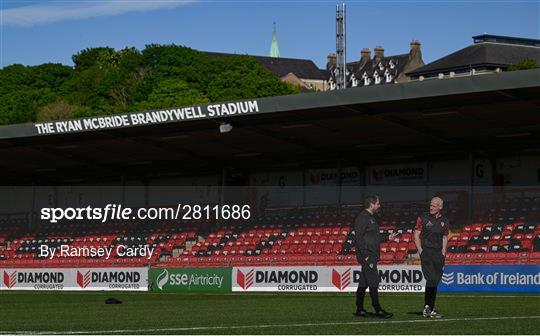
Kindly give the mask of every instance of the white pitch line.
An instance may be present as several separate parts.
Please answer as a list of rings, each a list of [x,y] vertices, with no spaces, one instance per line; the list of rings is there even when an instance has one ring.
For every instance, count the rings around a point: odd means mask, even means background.
[[[65,331],[61,332],[55,331],[0,331],[0,334],[28,334],[51,335],[74,335],[97,334],[129,333],[150,332],[179,331],[212,330],[262,328],[275,328],[298,327],[324,326],[341,325],[386,324],[415,323],[449,322],[462,321],[500,320],[521,319],[540,319],[540,316],[513,316],[509,317],[490,317],[468,318],[459,318],[447,319],[443,318],[437,319],[397,320],[372,321],[362,322],[334,322],[312,323],[273,324],[261,325],[224,326],[212,326],[190,327],[140,329],[111,330],[89,331]]]
[[[481,295],[477,296],[471,295],[437,295],[437,297],[452,298],[536,298],[540,299],[540,295]]]

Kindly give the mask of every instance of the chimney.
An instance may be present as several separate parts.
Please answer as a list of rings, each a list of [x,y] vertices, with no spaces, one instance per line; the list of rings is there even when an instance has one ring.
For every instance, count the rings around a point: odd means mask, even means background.
[[[410,43],[410,50],[408,59],[405,65],[401,74],[397,77],[398,82],[408,81],[410,79],[407,74],[417,69],[425,64],[422,58],[421,48],[420,50],[421,43],[418,40],[414,39]],[[419,80],[421,81],[425,78],[420,75]]]
[[[417,54],[415,53],[421,54],[421,52],[420,48],[421,44],[418,40],[414,39],[410,42],[410,55]]]
[[[418,68],[419,66],[423,66],[424,64],[422,57],[421,48],[421,44],[418,40],[414,39],[410,42],[410,46],[409,59],[408,63],[415,66],[415,68]],[[411,71],[413,70],[408,70]]]
[[[326,69],[329,70],[331,68],[336,66],[337,58],[336,54],[334,53],[329,53],[327,57],[327,62]]]
[[[371,52],[369,48],[363,48],[360,53],[361,55],[359,69],[361,69],[365,64],[371,60]]]
[[[381,46],[376,46],[374,50],[374,58],[384,58],[384,48]]]

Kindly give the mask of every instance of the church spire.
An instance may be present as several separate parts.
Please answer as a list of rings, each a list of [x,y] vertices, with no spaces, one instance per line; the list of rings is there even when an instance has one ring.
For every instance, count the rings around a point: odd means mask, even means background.
[[[280,57],[280,53],[278,43],[276,29],[276,24],[274,21],[274,28],[272,40],[270,50],[269,56],[271,57],[278,58]]]

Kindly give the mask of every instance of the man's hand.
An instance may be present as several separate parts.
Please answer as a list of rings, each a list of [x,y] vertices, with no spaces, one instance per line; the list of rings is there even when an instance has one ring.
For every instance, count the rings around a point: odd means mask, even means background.
[[[419,256],[421,254],[423,250],[422,248],[420,234],[421,236],[421,231],[415,229],[414,234],[414,241],[418,251]]]
[[[397,238],[400,234],[398,233],[393,233],[389,235],[388,238],[389,241],[392,241]]]
[[[445,257],[446,256],[446,252],[444,249],[441,251],[443,256]]]

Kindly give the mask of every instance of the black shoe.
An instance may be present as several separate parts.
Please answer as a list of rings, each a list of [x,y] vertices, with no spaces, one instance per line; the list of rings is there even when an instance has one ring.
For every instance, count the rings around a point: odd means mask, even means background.
[[[387,312],[383,310],[379,310],[381,311],[377,311],[375,315],[380,318],[387,319],[392,317],[393,315],[393,313]]]
[[[358,317],[368,317],[368,314],[366,310],[358,310],[352,314],[355,316]]]

